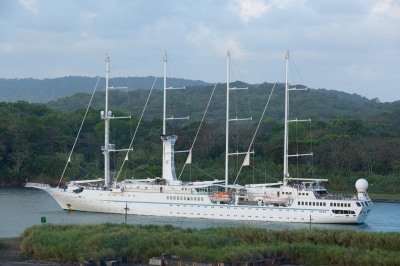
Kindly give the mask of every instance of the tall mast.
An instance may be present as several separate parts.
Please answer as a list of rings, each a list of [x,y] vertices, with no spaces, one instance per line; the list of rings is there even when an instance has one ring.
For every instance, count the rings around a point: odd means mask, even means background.
[[[225,185],[227,186],[229,182],[229,156],[233,155],[237,156],[241,155],[245,155],[245,157],[242,166],[249,165],[249,155],[254,153],[249,151],[244,152],[240,152],[237,150],[234,152],[229,153],[229,140],[230,122],[236,121],[236,122],[248,120],[252,121],[252,117],[244,118],[238,118],[237,113],[235,118],[230,118],[230,91],[248,90],[248,87],[244,87],[240,88],[236,87],[230,87],[230,67],[231,55],[229,50],[227,54],[226,77],[226,84],[227,82],[226,89],[226,139],[225,162]]]
[[[162,170],[162,178],[166,178],[167,173],[166,164],[166,148],[167,144],[166,135],[166,78],[167,58],[167,53],[165,50],[163,57],[163,107],[163,124],[162,135],[161,137],[163,141],[162,144],[162,163],[163,161]]]
[[[289,103],[289,97],[288,92],[289,94],[288,75],[288,63],[290,55],[288,50],[285,56],[285,111],[284,132],[284,164],[283,175],[285,185],[286,183],[286,178],[289,178],[288,163],[288,156],[289,158],[288,149],[288,134],[289,136],[288,129],[288,123]]]
[[[110,187],[113,182],[111,182],[110,165],[110,152],[127,151],[132,151],[132,148],[124,149],[115,149],[115,144],[112,144],[109,142],[110,120],[115,119],[131,118],[131,116],[123,117],[114,117],[111,110],[110,111],[108,107],[109,101],[108,102],[109,94],[109,62],[110,60],[107,54],[105,59],[106,65],[106,78],[105,101],[105,109],[101,113],[101,117],[105,122],[104,145],[102,149],[104,156],[104,183],[106,188]],[[127,89],[127,87],[117,87],[123,89]],[[110,88],[115,88],[114,86]]]
[[[166,120],[179,119],[184,119],[182,118],[174,118],[173,116],[169,118],[166,117],[166,93],[168,89],[176,89],[171,87],[167,88],[166,83],[166,74],[167,62],[168,56],[166,50],[163,57],[164,65],[164,79],[163,94],[164,92],[163,101],[163,131],[161,137],[163,142],[162,147],[163,150],[162,155],[163,162],[162,169],[162,178],[171,181],[175,181],[176,179],[175,169],[174,156],[175,151],[174,150],[174,146],[177,139],[177,135],[166,135]]]
[[[104,171],[105,187],[108,187],[110,184],[110,169],[109,148],[109,120],[110,122],[109,117],[111,115],[111,111],[109,115],[108,106],[108,99],[109,83],[108,85],[109,77],[109,57],[107,54],[105,59],[106,65],[106,84],[105,105],[105,109],[104,114],[102,114],[103,118],[105,121],[105,134],[104,151],[103,149],[104,157]]]
[[[229,85],[230,79],[229,72],[230,58],[230,54],[229,50],[227,54],[226,77],[227,82],[226,80],[227,85],[226,90],[226,143],[225,162],[225,183],[226,187],[228,184],[229,172],[228,174],[229,168],[229,112],[230,114],[229,107],[229,93],[230,87],[229,89],[230,83]]]
[[[165,135],[166,133],[166,77],[167,59],[167,53],[166,50],[163,57],[164,65],[163,82],[163,129],[162,134]]]

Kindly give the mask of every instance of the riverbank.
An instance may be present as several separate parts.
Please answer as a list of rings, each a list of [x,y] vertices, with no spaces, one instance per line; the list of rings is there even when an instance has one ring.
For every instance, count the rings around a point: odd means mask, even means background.
[[[147,263],[150,258],[159,256],[163,254],[170,254],[185,260],[222,262],[229,265],[234,265],[238,262],[254,261],[274,257],[284,257],[288,263],[315,265],[399,265],[400,257],[400,233],[359,232],[347,230],[323,230],[319,229],[297,230],[271,230],[247,227],[195,229],[191,228],[178,228],[170,226],[105,224],[98,225],[48,225],[36,226],[26,229],[21,237],[21,253],[24,258],[37,260],[52,261],[59,263],[73,263],[104,258],[129,258],[129,261],[137,263]]]
[[[31,266],[35,265],[46,266],[57,266],[63,264],[57,263],[51,263],[42,261],[30,260],[23,259],[20,255],[20,250],[21,238],[16,237],[14,238],[0,238],[0,265],[4,265],[11,266],[15,265],[18,266]]]
[[[20,242],[20,238],[14,237],[16,238],[0,238],[0,266],[3,263],[10,261],[18,261],[20,260],[19,253]]]
[[[400,194],[394,194],[396,195],[388,194],[369,194],[372,200],[378,202],[387,202],[400,203]]]

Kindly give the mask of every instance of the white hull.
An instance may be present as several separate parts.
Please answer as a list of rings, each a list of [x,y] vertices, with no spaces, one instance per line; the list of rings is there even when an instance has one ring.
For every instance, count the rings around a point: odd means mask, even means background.
[[[371,202],[366,206],[357,207],[355,200],[349,208],[340,208],[345,209],[353,210],[356,214],[337,214],[333,213],[333,208],[328,207],[312,206],[297,207],[297,200],[293,201],[290,207],[279,206],[279,207],[265,205],[261,206],[245,205],[223,204],[212,203],[208,195],[190,194],[175,194],[151,192],[116,192],[101,190],[92,190],[86,189],[79,193],[76,193],[68,190],[46,187],[37,187],[50,194],[58,203],[62,209],[69,210],[91,212],[124,214],[195,218],[210,219],[235,220],[246,220],[272,222],[315,223],[344,224],[355,224],[364,223],[372,206]],[[184,200],[169,200],[173,195],[177,195]],[[195,196],[196,200],[192,200]]]

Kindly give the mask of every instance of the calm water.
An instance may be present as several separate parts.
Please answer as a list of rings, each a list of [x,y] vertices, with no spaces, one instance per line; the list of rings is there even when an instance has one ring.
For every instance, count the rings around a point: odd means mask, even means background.
[[[57,203],[45,192],[36,189],[28,188],[16,188],[0,187],[0,238],[5,237],[16,237],[20,235],[24,229],[33,225],[40,224],[41,217],[46,217],[47,223],[58,224],[92,224],[108,222],[113,223],[125,223],[125,215],[73,212],[61,210]],[[224,221],[200,219],[160,217],[146,216],[132,216],[127,217],[127,223],[132,224],[153,224],[164,225],[169,224],[178,227],[189,227],[200,228],[230,226],[244,226],[242,225],[272,229],[296,229],[309,228],[309,224],[271,223],[266,223],[246,221]],[[324,228],[345,229],[363,231],[400,232],[400,203],[375,203],[374,208],[367,220],[365,224],[357,225],[312,225],[313,228]]]

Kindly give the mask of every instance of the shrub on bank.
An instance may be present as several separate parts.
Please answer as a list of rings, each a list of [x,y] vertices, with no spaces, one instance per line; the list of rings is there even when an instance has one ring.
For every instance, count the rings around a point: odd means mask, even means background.
[[[284,256],[288,262],[312,265],[400,265],[400,233],[384,233],[358,232],[347,230],[283,230],[279,231],[245,227],[194,229],[183,229],[170,226],[142,225],[124,225],[107,223],[99,225],[46,225],[36,226],[26,229],[22,235],[21,250],[23,256],[33,259],[68,263],[100,258],[112,258],[125,256],[134,258],[139,262],[147,262],[150,257],[157,256],[163,253],[176,255],[180,258],[198,261],[213,261],[228,262],[256,260],[273,256]]]

